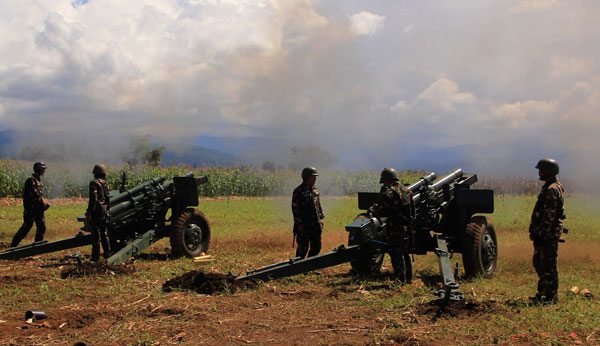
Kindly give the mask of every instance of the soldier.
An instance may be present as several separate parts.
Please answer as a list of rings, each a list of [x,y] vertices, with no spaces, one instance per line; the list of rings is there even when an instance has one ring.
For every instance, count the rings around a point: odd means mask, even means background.
[[[24,239],[35,223],[36,227],[35,242],[43,240],[46,228],[45,222],[44,213],[50,206],[48,202],[44,197],[41,179],[47,169],[47,165],[43,162],[36,162],[33,166],[34,173],[25,182],[23,191],[24,221],[21,227],[16,233],[11,243],[11,247],[16,247]]]
[[[380,181],[383,184],[380,191],[380,202],[376,208],[376,215],[382,217],[388,217],[388,231],[389,253],[394,271],[400,281],[407,283],[412,283],[412,266],[409,254],[410,248],[410,230],[413,225],[415,217],[415,209],[411,191],[399,183],[398,172],[392,168],[386,168],[381,172]]]
[[[292,203],[292,211],[294,219],[294,224],[293,233],[298,245],[296,252],[296,257],[305,258],[306,256],[311,257],[316,255],[320,252],[321,246],[321,237],[322,233],[324,216],[320,201],[320,192],[314,187],[318,173],[314,167],[307,167],[303,169],[301,174],[303,181],[293,192]]]
[[[541,159],[536,166],[539,171],[539,177],[544,183],[533,210],[529,230],[530,238],[533,242],[534,247],[533,260],[533,265],[538,276],[538,285],[536,295],[530,299],[536,303],[553,304],[558,303],[558,270],[557,266],[558,252],[558,242],[563,230],[562,220],[565,218],[563,206],[564,200],[564,191],[563,187],[556,177],[559,172],[559,165],[554,159]]]
[[[106,179],[107,172],[105,165],[95,165],[93,169],[94,180],[90,181],[89,188],[89,198],[88,207],[86,213],[86,219],[87,223],[90,227],[92,238],[92,246],[91,261],[96,262],[99,260],[100,250],[100,241],[102,244],[104,258],[110,257],[111,253],[109,240],[107,234],[107,230],[109,223],[109,188]]]

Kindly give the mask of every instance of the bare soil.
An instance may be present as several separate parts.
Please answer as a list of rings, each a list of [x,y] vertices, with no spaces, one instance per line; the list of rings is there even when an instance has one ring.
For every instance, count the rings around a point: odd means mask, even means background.
[[[135,271],[135,267],[128,265],[109,265],[105,263],[84,262],[82,263],[68,266],[61,271],[60,276],[62,279],[73,278],[79,278],[87,276],[100,275],[116,275],[131,274]]]
[[[174,290],[185,290],[194,291],[200,294],[207,294],[212,295],[226,292],[229,293],[233,293],[241,289],[255,288],[258,284],[251,280],[236,280],[236,276],[217,273],[205,273],[199,270],[195,270],[169,280],[164,283],[162,287],[163,292],[171,292]]]

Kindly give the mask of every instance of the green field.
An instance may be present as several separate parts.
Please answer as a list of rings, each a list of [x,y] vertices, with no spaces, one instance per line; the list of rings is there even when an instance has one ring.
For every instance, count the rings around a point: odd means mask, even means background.
[[[289,198],[224,198],[203,200],[200,207],[210,219],[213,232],[210,252],[217,258],[204,267],[186,259],[166,261],[154,260],[137,260],[135,274],[119,276],[95,276],[78,279],[59,280],[59,267],[41,268],[41,264],[53,263],[68,253],[43,255],[39,259],[0,263],[0,320],[8,321],[0,324],[0,344],[68,343],[83,339],[94,344],[147,345],[177,343],[193,345],[199,342],[232,344],[249,343],[268,344],[311,343],[389,344],[390,339],[398,343],[427,344],[489,344],[494,342],[520,344],[536,343],[549,344],[573,343],[578,340],[592,344],[600,342],[600,303],[579,297],[568,297],[566,293],[570,286],[586,287],[598,295],[600,288],[597,274],[600,270],[600,214],[596,213],[595,198],[582,196],[570,197],[567,201],[567,225],[571,230],[560,250],[560,304],[553,306],[528,306],[525,299],[535,292],[536,277],[530,262],[532,249],[527,234],[528,219],[535,197],[497,196],[493,221],[498,234],[500,253],[496,275],[490,280],[479,279],[463,282],[461,288],[469,298],[491,309],[473,314],[436,318],[420,312],[433,297],[432,290],[439,279],[435,255],[415,256],[415,283],[404,287],[386,277],[358,280],[346,275],[349,269],[347,264],[324,270],[322,275],[301,275],[264,284],[256,289],[218,296],[201,296],[190,292],[162,293],[160,287],[165,280],[194,269],[236,274],[277,261],[292,257],[290,202]],[[358,212],[355,198],[331,197],[323,200],[326,217],[324,251],[346,242],[344,227]],[[78,226],[74,219],[86,208],[83,200],[56,200],[47,215],[48,239],[60,239],[76,233]],[[18,202],[2,199],[0,210],[0,241],[8,242],[20,224],[22,210]],[[52,328],[36,327],[20,330],[23,311],[33,308],[43,309],[52,317],[47,320]],[[170,244],[162,239],[147,252],[160,253]],[[460,254],[451,261],[460,263]]]

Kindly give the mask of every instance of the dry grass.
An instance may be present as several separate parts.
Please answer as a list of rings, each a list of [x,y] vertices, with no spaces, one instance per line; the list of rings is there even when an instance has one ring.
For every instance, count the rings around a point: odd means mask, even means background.
[[[136,260],[133,274],[89,276],[75,279],[60,279],[61,266],[41,268],[41,265],[56,264],[68,251],[29,260],[0,263],[0,321],[0,344],[29,345],[63,345],[82,340],[95,345],[181,345],[298,344],[324,345],[335,344],[409,344],[418,345],[463,344],[575,344],[600,344],[600,303],[579,297],[571,299],[566,292],[571,285],[585,287],[600,295],[598,246],[600,235],[594,233],[597,217],[591,214],[581,225],[575,218],[569,219],[574,226],[567,243],[560,247],[560,304],[552,306],[529,306],[525,299],[535,291],[535,274],[529,263],[532,249],[524,226],[529,216],[530,198],[498,199],[495,217],[501,250],[496,276],[490,280],[477,279],[461,283],[461,288],[473,304],[471,309],[439,314],[429,303],[439,278],[435,255],[415,256],[415,283],[403,287],[385,274],[391,265],[386,261],[384,275],[362,280],[348,275],[349,265],[343,265],[323,270],[321,275],[303,275],[262,284],[257,288],[229,294],[206,296],[188,292],[163,293],[160,288],[165,281],[192,270],[237,274],[293,256],[288,199],[220,199],[203,201],[202,207],[213,224],[213,240],[210,251],[216,261],[198,265],[187,259],[165,260],[159,255],[150,260]],[[327,213],[323,250],[327,251],[347,241],[343,227],[357,213],[355,199],[324,199]],[[84,202],[56,205],[49,217],[49,236],[54,239],[69,236],[77,226],[73,216],[84,209]],[[0,211],[0,230],[20,219],[20,206],[3,205]],[[34,324],[26,324],[22,314],[28,309],[41,309],[49,315],[48,319]],[[162,240],[149,249],[148,253],[161,253],[169,242]],[[12,236],[12,232],[0,233],[1,240]],[[452,263],[460,263],[460,256],[454,256]],[[586,209],[573,208],[573,214]],[[80,249],[86,255],[90,249]]]

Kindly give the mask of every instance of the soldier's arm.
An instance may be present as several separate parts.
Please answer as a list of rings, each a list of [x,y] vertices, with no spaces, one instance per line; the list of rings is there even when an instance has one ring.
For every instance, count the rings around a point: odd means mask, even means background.
[[[302,207],[300,199],[298,192],[294,190],[292,198],[292,210],[294,221],[297,224],[301,224],[303,223],[302,216]]]
[[[544,201],[544,207],[541,212],[540,223],[539,227],[542,230],[550,231],[559,217],[558,212],[559,212],[558,208],[560,201],[560,196],[558,191],[554,189],[548,189]]]
[[[381,216],[388,217],[392,216],[396,213],[394,211],[393,198],[390,192],[388,191],[382,191],[380,194],[380,199],[378,205],[379,206],[378,211]]]
[[[317,204],[319,216],[320,219],[324,219],[325,217],[322,207],[320,199],[320,195],[318,196],[317,197]]]
[[[88,202],[87,213],[92,213],[94,210],[96,206],[98,199],[98,188],[96,183],[92,181],[89,185],[89,195]]]
[[[23,198],[24,200],[28,200],[30,201],[34,199],[33,183],[32,183],[31,179],[27,179],[24,184],[23,193]]]

